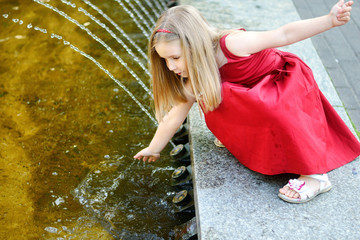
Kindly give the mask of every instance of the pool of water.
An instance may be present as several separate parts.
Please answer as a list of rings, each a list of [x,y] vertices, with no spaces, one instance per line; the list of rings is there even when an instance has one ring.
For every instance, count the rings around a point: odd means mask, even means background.
[[[0,135],[1,139],[0,164],[1,191],[0,200],[0,239],[113,239],[170,239],[174,226],[184,222],[185,217],[174,213],[170,202],[177,190],[170,186],[170,177],[176,165],[169,157],[170,145],[164,150],[162,159],[153,164],[146,164],[132,159],[133,155],[148,144],[156,128],[154,122],[144,111],[152,114],[151,98],[127,67],[149,87],[148,81],[149,77],[142,68],[147,62],[127,40],[102,16],[84,1],[63,1],[57,0],[28,1],[0,0],[0,116]],[[142,50],[146,51],[147,40],[143,32],[133,21],[116,0],[97,1],[93,0],[93,4],[118,24]],[[80,11],[79,6],[104,23],[126,43],[134,54],[133,56],[104,28]],[[84,26],[114,51],[112,52],[73,22],[48,7],[49,4]],[[154,15],[160,11],[161,1],[151,0],[154,10],[144,1],[133,1]],[[119,57],[128,65],[121,64]],[[119,85],[110,76],[119,81]],[[128,89],[133,98],[124,89]]]

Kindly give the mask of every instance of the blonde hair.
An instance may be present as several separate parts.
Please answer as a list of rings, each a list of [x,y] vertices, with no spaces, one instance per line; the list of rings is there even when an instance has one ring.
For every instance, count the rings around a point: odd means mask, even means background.
[[[164,41],[169,42],[176,40],[180,40],[182,51],[182,55],[187,63],[188,73],[188,82],[189,80],[196,99],[205,113],[213,110],[221,103],[221,86],[219,72],[215,55],[219,40],[221,34],[215,29],[209,26],[207,22],[199,12],[194,7],[182,5],[175,7],[169,9],[162,14],[158,20],[150,38],[148,51],[150,63],[149,65],[152,75],[152,86],[154,97],[154,104],[157,120],[160,121],[173,106],[180,102],[186,102],[186,90],[183,79],[172,72],[167,68],[165,60],[158,55],[155,49],[156,44]],[[164,29],[171,32],[158,32],[158,29]]]

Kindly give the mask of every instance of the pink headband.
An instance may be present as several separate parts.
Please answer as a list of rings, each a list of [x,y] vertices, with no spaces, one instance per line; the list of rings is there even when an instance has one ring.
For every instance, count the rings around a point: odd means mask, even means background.
[[[155,32],[160,32],[169,33],[173,33],[171,31],[164,29],[159,29]]]

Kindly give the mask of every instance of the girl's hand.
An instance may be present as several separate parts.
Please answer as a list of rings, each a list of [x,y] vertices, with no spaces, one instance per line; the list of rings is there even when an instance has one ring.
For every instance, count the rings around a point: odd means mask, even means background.
[[[154,153],[150,151],[148,147],[138,152],[134,157],[134,159],[143,160],[144,162],[148,161],[149,162],[154,162],[161,157],[159,153]]]
[[[334,27],[343,25],[347,23],[350,19],[350,13],[352,9],[351,6],[353,5],[353,1],[349,1],[345,3],[344,4],[344,0],[340,0],[337,4],[334,5],[329,14],[332,20],[332,23]]]

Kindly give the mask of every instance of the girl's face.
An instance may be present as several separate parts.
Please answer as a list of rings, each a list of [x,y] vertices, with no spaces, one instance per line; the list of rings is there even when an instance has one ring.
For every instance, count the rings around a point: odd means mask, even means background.
[[[185,78],[188,77],[188,73],[187,66],[185,59],[185,58],[182,54],[182,49],[180,44],[180,40],[173,40],[175,41],[167,42],[159,42],[155,47],[155,49],[158,54],[161,58],[165,59],[168,69],[176,74]]]

